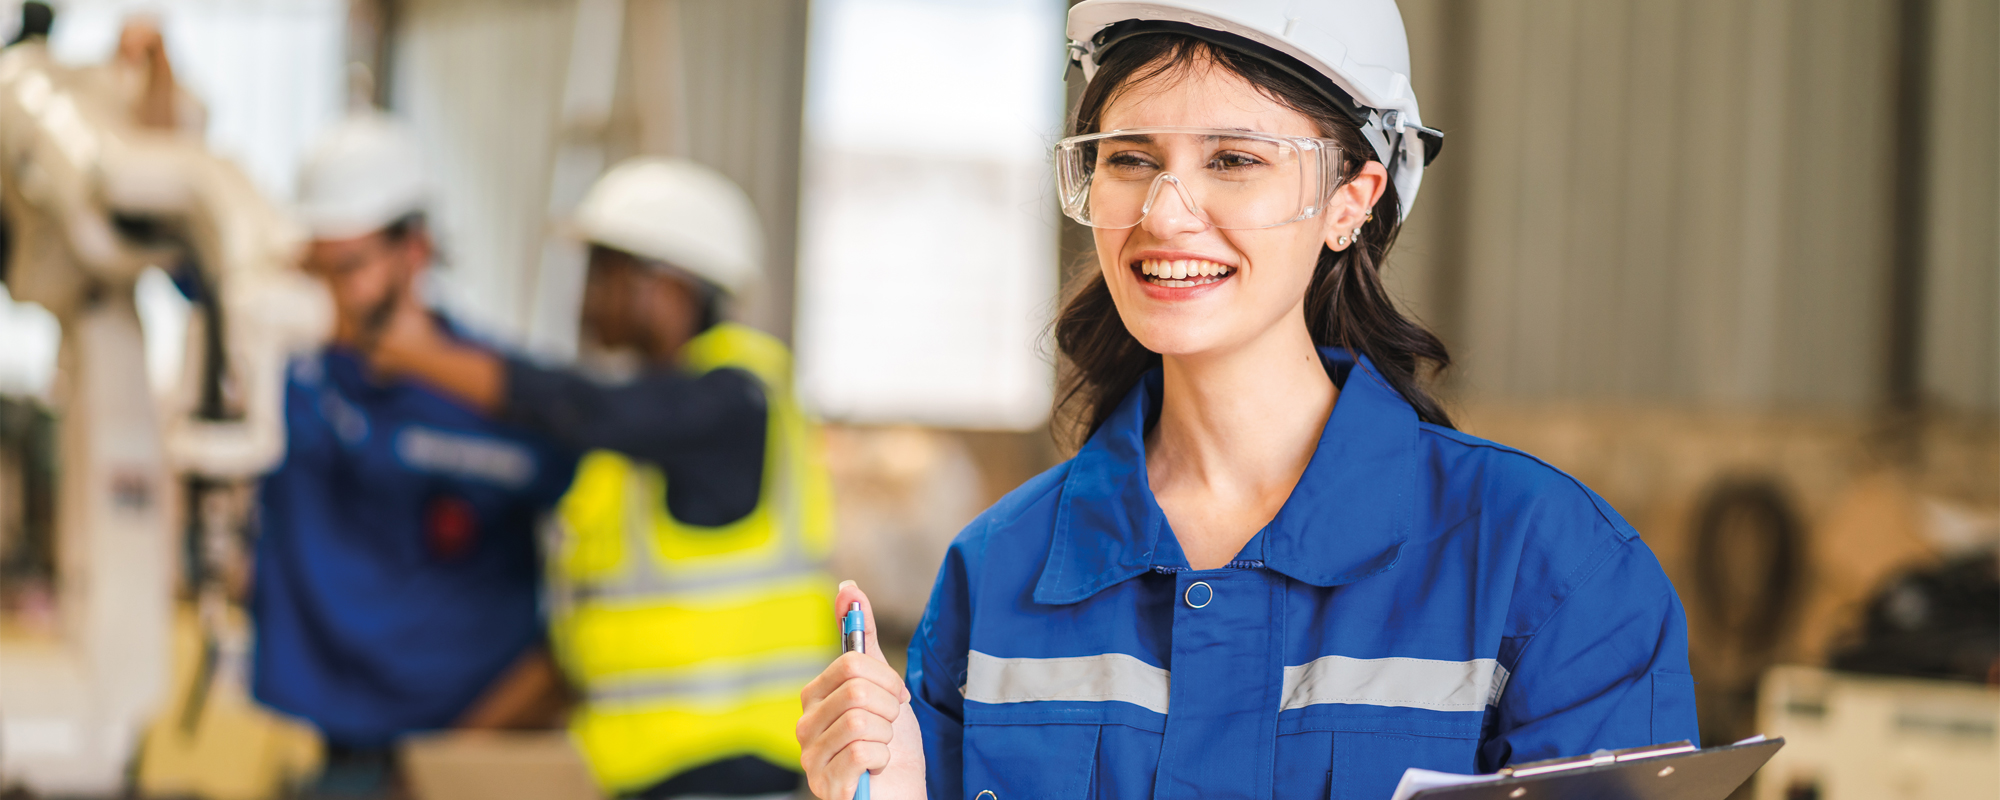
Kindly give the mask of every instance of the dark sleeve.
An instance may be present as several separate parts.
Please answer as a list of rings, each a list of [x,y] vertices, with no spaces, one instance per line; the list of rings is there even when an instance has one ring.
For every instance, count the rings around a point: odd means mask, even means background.
[[[718,451],[741,452],[755,461],[763,452],[767,406],[763,388],[751,374],[735,369],[719,369],[695,376],[672,370],[650,370],[632,381],[615,384],[603,383],[568,370],[544,369],[510,357],[507,361],[505,393],[500,416],[505,421],[539,433],[575,450],[613,450],[634,458],[672,467],[695,453],[711,457]]]

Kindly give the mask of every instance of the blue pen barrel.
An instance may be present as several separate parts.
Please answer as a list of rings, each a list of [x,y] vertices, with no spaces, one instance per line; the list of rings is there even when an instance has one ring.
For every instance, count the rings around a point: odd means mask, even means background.
[[[866,652],[863,616],[858,602],[853,602],[844,618],[842,627],[843,635],[843,652]],[[870,773],[864,769],[859,778],[854,800],[870,800]]]

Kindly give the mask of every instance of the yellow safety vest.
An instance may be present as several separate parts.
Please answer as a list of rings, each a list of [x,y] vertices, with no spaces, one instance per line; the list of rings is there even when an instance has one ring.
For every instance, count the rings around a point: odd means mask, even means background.
[[[665,508],[665,478],[658,468],[602,449],[586,454],[557,512],[561,541],[553,560],[552,644],[558,658],[586,698],[571,722],[572,733],[602,788],[614,793],[641,789],[697,766],[733,756],[755,755],[782,766],[797,765],[801,750],[794,737],[801,688],[838,653],[838,634],[831,598],[835,586],[825,570],[833,523],[830,485],[818,451],[817,430],[792,399],[790,353],[774,338],[744,326],[724,323],[694,338],[685,349],[685,367],[698,373],[726,367],[743,369],[762,381],[769,413],[763,480],[757,507],[741,520],[714,529],[679,522]]]

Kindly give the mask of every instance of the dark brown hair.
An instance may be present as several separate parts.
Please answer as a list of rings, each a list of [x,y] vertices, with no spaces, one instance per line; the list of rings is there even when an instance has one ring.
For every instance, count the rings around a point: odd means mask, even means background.
[[[1384,379],[1414,408],[1422,421],[1451,427],[1446,411],[1420,384],[1420,372],[1428,364],[1434,374],[1449,365],[1449,355],[1441,340],[1424,326],[1402,314],[1382,284],[1379,270],[1399,230],[1399,197],[1391,184],[1377,203],[1355,246],[1339,251],[1323,246],[1305,300],[1308,329],[1316,345],[1342,347],[1367,356]],[[1069,127],[1071,136],[1098,132],[1102,112],[1121,91],[1179,71],[1218,68],[1240,76],[1273,100],[1312,119],[1323,137],[1339,141],[1344,160],[1342,175],[1355,175],[1373,151],[1358,127],[1319,91],[1269,63],[1188,36],[1162,33],[1132,38],[1111,49],[1083,93]],[[1065,363],[1058,390],[1057,418],[1070,424],[1077,445],[1100,427],[1146,372],[1160,364],[1160,356],[1141,345],[1123,325],[1102,273],[1094,264],[1072,281],[1065,304],[1053,325],[1054,340]]]

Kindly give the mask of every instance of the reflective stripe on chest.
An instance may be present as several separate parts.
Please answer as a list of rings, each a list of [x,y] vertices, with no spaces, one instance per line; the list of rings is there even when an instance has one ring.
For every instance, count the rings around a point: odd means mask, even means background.
[[[1323,704],[1341,704],[1432,709],[1442,711],[1479,711],[1496,703],[1510,675],[1494,658],[1457,661],[1411,658],[1361,659],[1330,655],[1306,664],[1285,667],[1281,711]],[[966,701],[999,704],[1046,701],[1127,702],[1160,714],[1168,714],[1170,672],[1123,653],[1057,658],[1002,658],[971,650],[966,683],[960,690]]]

